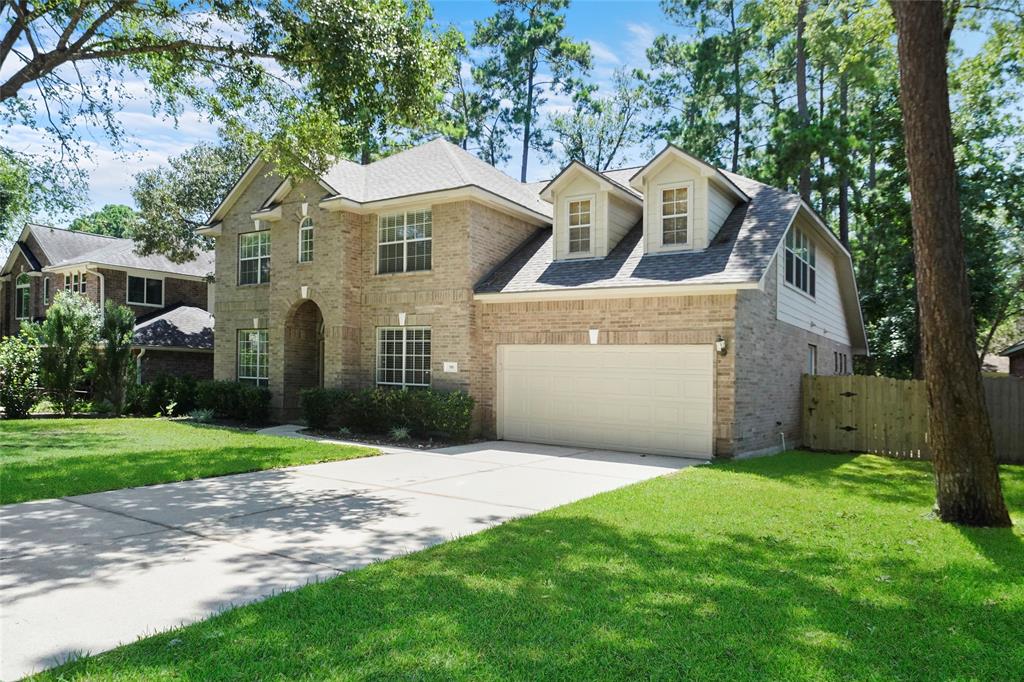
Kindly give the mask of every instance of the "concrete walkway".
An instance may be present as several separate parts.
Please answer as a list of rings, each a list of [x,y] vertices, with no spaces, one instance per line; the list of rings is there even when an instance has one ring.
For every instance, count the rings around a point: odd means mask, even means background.
[[[9,680],[49,667],[77,654],[102,651],[145,635],[196,620],[223,609],[490,527],[499,523],[699,463],[694,460],[502,442],[489,442],[432,451],[390,450],[378,457],[107,492],[0,507],[0,679]]]

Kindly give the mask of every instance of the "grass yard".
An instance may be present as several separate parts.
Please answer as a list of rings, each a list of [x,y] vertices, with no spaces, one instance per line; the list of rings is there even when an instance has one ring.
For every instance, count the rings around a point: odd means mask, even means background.
[[[1019,679],[1024,668],[1024,467],[1003,467],[1005,491],[1018,527],[1014,530],[968,530],[942,524],[931,517],[932,483],[929,465],[861,457],[790,453],[776,457],[694,468],[589,499],[254,604],[41,674],[41,679],[196,680],[279,679],[678,679],[710,680]]]
[[[259,435],[232,429],[186,422],[150,419],[31,419],[0,421],[0,504],[88,493],[130,487],[359,457],[375,454],[373,449],[319,443],[312,441]]]

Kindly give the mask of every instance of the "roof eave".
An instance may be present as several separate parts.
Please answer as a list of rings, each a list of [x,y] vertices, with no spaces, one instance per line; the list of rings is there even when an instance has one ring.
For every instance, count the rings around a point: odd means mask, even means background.
[[[718,283],[675,283],[623,286],[593,287],[595,286],[523,291],[481,292],[474,293],[474,300],[489,304],[550,300],[569,300],[654,297],[721,294],[740,290],[755,289],[759,286],[758,281],[738,281]]]
[[[341,195],[335,195],[322,199],[318,205],[321,209],[334,211],[347,210],[357,213],[372,213],[378,210],[422,200],[451,201],[468,197],[496,204],[507,210],[526,218],[533,224],[550,224],[553,218],[477,185],[470,184],[457,187],[416,193],[363,202],[357,201]]]
[[[746,202],[750,201],[750,197],[717,168],[699,158],[693,156],[673,143],[667,142],[665,147],[646,164],[642,167],[631,177],[629,182],[630,186],[639,191],[643,192],[643,180],[649,172],[661,162],[666,154],[673,152],[680,155],[686,160],[695,165],[700,169],[703,176],[716,179],[732,193],[739,201]]]

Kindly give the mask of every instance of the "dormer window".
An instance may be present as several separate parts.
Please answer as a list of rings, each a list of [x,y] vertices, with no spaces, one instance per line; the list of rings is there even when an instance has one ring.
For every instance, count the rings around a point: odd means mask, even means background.
[[[588,198],[568,200],[569,250],[570,255],[582,255],[591,253],[592,233],[592,200]]]
[[[666,187],[661,190],[661,220],[662,244],[666,246],[682,246],[689,243],[690,185],[680,185],[672,187]]]

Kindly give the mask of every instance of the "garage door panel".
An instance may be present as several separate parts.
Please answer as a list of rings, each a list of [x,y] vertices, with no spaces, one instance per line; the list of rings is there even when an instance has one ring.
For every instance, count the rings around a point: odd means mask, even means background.
[[[498,406],[502,435],[506,439],[689,456],[708,457],[712,456],[714,355],[711,346],[536,346],[499,346],[500,393]]]

